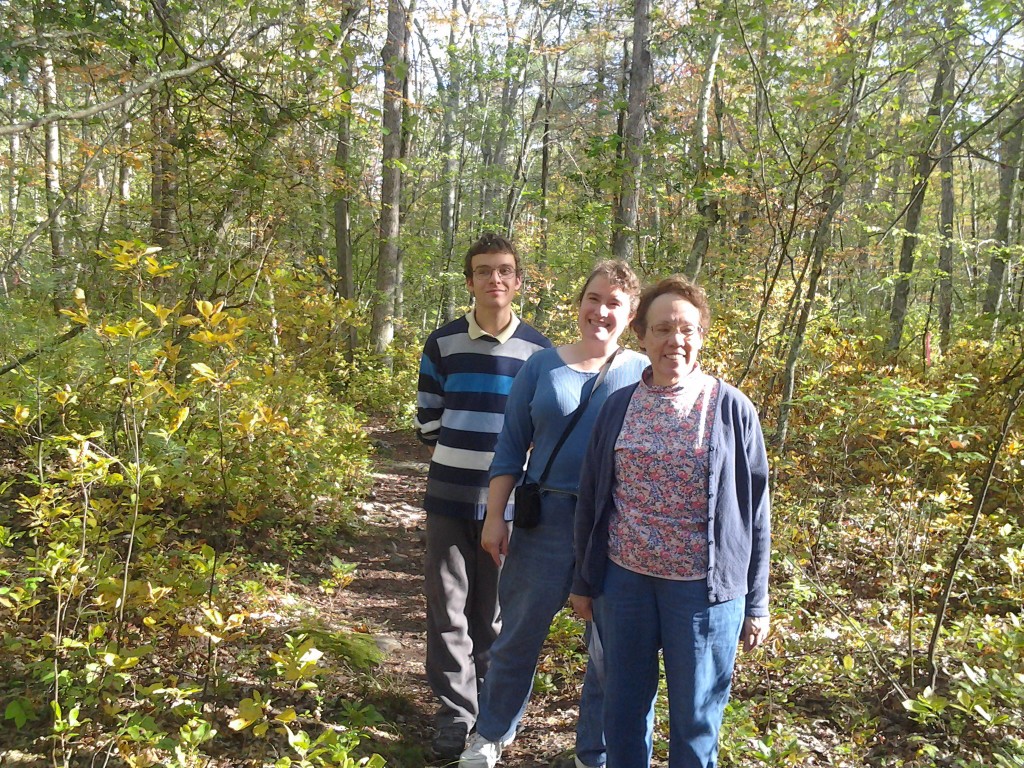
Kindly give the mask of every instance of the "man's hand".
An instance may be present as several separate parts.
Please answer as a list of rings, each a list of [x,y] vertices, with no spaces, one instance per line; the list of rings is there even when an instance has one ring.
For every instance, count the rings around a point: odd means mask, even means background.
[[[509,534],[509,524],[499,515],[488,514],[484,523],[481,536],[481,547],[490,554],[495,564],[500,568],[508,552]]]
[[[741,634],[743,642],[744,651],[750,651],[761,645],[768,636],[770,623],[769,617],[764,616],[762,617],[747,617],[744,622]]]

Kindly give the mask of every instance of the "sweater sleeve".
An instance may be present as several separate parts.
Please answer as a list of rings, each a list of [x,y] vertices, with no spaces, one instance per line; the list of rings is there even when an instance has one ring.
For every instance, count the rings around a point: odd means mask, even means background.
[[[592,545],[595,531],[598,477],[598,470],[601,463],[603,438],[606,428],[606,420],[599,418],[593,429],[581,470],[574,522],[574,552],[575,558],[573,580],[571,590],[573,594],[594,597],[594,588],[586,580],[583,570],[587,557],[588,550]]]
[[[442,415],[445,407],[444,398],[445,378],[440,350],[435,338],[431,335],[425,344],[420,363],[417,396],[417,412],[414,423],[418,439],[429,446],[434,446],[437,442],[440,432]]]
[[[533,440],[533,425],[530,407],[537,385],[540,354],[534,354],[522,367],[514,379],[507,399],[502,429],[498,437],[489,472],[489,478],[505,475],[515,476],[517,480],[521,477],[527,458],[527,454]]]
[[[768,616],[768,587],[770,563],[770,545],[771,529],[770,520],[769,467],[762,429],[754,406],[749,403],[744,445],[750,477],[750,502],[752,506],[752,530],[751,553],[747,576],[746,615],[754,617]]]

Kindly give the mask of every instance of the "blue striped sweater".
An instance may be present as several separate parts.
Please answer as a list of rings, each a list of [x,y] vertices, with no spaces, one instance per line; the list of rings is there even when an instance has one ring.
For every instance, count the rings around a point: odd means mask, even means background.
[[[428,513],[482,521],[486,511],[488,472],[497,438],[503,426],[506,401],[514,378],[526,360],[537,350],[552,346],[547,338],[514,316],[512,322],[496,338],[481,330],[471,312],[432,333],[425,343],[420,365],[415,426],[419,440],[435,448],[429,469],[424,508]],[[511,506],[505,516],[511,519]]]

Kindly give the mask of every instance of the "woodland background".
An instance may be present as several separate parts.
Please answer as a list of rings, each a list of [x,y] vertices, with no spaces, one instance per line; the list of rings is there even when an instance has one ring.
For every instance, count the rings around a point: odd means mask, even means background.
[[[380,765],[361,738],[388,722],[364,697],[376,659],[372,637],[358,627],[326,626],[288,590],[300,566],[311,588],[330,596],[358,576],[330,547],[360,535],[352,508],[367,487],[368,416],[409,424],[419,348],[427,332],[466,309],[462,252],[484,228],[513,233],[527,265],[520,312],[558,341],[574,332],[573,290],[596,258],[626,257],[646,279],[684,270],[708,287],[715,318],[703,360],[758,403],[771,445],[774,479],[773,640],[736,681],[722,765],[1024,766],[1024,523],[1022,171],[1024,124],[1024,10],[1017,0],[968,0],[958,3],[756,0],[668,3],[562,0],[349,3],[332,0],[10,0],[0,6],[0,594],[2,742],[46,754],[51,765],[232,765],[243,746],[253,765]]]

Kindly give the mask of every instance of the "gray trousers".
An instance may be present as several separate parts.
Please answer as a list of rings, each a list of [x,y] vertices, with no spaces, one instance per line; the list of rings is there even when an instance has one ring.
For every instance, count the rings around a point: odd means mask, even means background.
[[[490,661],[490,648],[501,626],[497,597],[498,569],[479,543],[483,522],[427,513],[426,520],[425,585],[427,626],[425,667],[428,681],[440,704],[435,725],[440,728],[456,724],[465,725],[468,732],[474,727],[479,709],[478,692]]]

